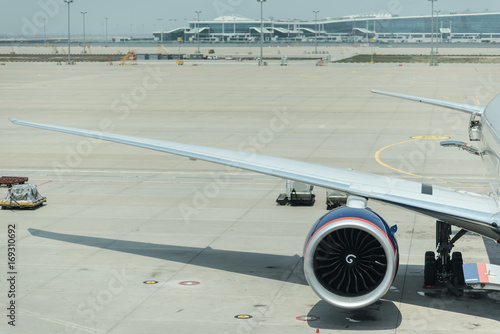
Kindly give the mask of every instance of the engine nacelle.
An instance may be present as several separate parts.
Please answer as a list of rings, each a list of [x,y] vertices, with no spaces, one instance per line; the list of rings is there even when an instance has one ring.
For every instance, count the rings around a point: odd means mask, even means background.
[[[396,275],[399,263],[399,256],[397,243],[393,235],[394,233],[383,219],[375,213],[367,209],[361,209],[342,207],[328,213],[318,220],[312,229],[306,241],[304,252],[304,270],[307,281],[316,294],[325,301],[335,306],[348,309],[355,309],[367,306],[378,300],[387,293]]]

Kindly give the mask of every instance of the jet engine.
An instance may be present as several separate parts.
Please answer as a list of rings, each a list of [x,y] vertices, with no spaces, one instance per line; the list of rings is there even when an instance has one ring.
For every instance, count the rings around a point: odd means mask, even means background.
[[[313,227],[306,241],[304,252],[304,270],[307,281],[316,294],[325,301],[335,306],[348,309],[355,309],[367,306],[375,302],[387,293],[396,275],[399,262],[399,256],[397,243],[394,237],[397,227],[390,228],[380,216],[368,209],[342,207],[328,213],[319,219]]]

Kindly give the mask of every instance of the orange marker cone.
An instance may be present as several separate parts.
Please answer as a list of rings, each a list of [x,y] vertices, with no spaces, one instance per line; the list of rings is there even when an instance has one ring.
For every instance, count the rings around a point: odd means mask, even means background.
[[[318,330],[317,328],[316,333],[320,333],[319,328]]]

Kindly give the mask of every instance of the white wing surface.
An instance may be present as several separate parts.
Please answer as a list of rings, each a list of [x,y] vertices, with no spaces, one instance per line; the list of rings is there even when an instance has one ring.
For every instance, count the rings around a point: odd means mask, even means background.
[[[422,213],[494,239],[500,239],[500,231],[493,222],[499,210],[496,201],[491,197],[451,190],[415,182],[320,165],[293,160],[224,149],[151,139],[75,128],[36,123],[13,119],[9,120],[16,124],[115,142],[183,156],[256,172],[345,192],[350,194],[391,204]]]
[[[434,105],[472,114],[482,114],[485,108],[485,106],[472,105],[441,100],[408,95],[388,92],[376,90],[371,90],[372,93],[374,93],[404,99],[423,103],[427,104]]]

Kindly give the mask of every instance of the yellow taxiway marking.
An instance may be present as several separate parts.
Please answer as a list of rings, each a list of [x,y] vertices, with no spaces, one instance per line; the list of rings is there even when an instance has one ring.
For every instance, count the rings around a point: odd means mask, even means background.
[[[477,104],[480,105],[482,104],[480,102],[478,96],[476,96]]]
[[[392,144],[386,146],[382,148],[375,153],[375,158],[378,163],[383,166],[390,169],[404,174],[409,175],[414,177],[423,178],[435,181],[448,183],[465,185],[477,187],[483,187],[483,185],[473,184],[468,184],[460,182],[450,181],[421,175],[412,173],[396,168],[385,163],[381,161],[380,156],[381,152],[385,150],[395,146],[417,141],[422,140],[435,140],[448,139],[450,136],[416,136],[411,138],[412,139]]]
[[[35,76],[37,77],[47,77],[48,75],[39,74],[37,75]]]
[[[248,315],[238,315],[234,318],[241,319],[249,319],[253,317],[249,315]]]
[[[438,136],[428,135],[424,135],[422,136],[415,136],[411,137],[412,139],[423,140],[443,140],[450,139],[450,137],[448,136]]]

